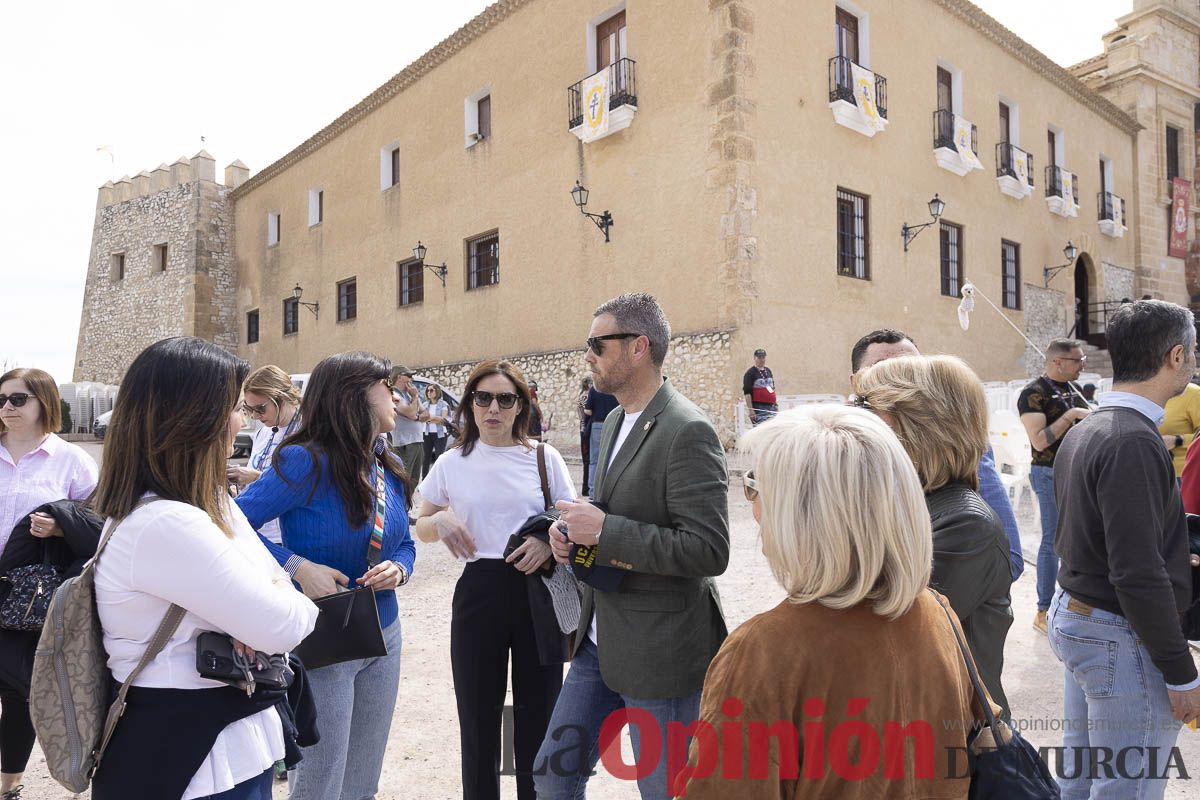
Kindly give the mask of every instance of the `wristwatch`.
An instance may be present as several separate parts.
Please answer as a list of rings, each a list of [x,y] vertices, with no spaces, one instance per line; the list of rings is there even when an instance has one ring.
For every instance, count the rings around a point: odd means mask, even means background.
[[[1184,440],[1182,435],[1177,434],[1175,437],[1175,449],[1183,446]]]

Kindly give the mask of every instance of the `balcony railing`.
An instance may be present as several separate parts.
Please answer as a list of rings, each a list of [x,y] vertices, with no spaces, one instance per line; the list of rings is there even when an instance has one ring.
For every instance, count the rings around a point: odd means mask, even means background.
[[[636,74],[635,70],[636,62],[628,58],[622,58],[602,70],[598,71],[592,75],[608,70],[608,93],[609,97],[608,110],[613,110],[626,105],[637,106]],[[583,124],[584,113],[583,108],[582,84],[590,75],[568,88],[569,120],[568,129],[573,129]]]
[[[941,109],[934,112],[933,116],[934,138],[934,149],[947,148],[956,150],[954,116],[951,110]],[[978,156],[977,131],[977,126],[972,123],[971,132],[971,151]]]
[[[1071,175],[1071,181],[1072,197],[1070,198],[1074,205],[1078,206],[1078,177],[1061,167],[1051,165],[1046,167],[1045,173],[1046,177],[1046,197],[1062,197],[1063,193],[1064,175]]]
[[[1026,166],[1026,180],[1029,187],[1034,187],[1034,162],[1031,154],[1016,146],[1006,142],[998,142],[996,148],[997,178],[1006,176],[1019,179],[1015,163],[1019,160],[1018,154],[1024,154]]]
[[[1109,221],[1125,228],[1125,205],[1123,199],[1111,192],[1099,192],[1097,196],[1098,208],[1098,221]],[[1114,203],[1114,199],[1120,202]]]
[[[852,67],[854,63],[849,58],[842,56],[835,56],[828,61],[829,78],[829,98],[830,102],[842,100],[858,106],[855,94]],[[887,119],[887,80],[881,75],[875,74],[875,102],[880,118]]]

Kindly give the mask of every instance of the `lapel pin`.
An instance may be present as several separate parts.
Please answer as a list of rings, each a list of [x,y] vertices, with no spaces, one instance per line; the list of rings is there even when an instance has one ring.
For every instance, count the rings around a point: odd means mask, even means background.
[[[649,431],[652,425],[654,420],[652,419],[645,423],[644,430],[645,431]]]

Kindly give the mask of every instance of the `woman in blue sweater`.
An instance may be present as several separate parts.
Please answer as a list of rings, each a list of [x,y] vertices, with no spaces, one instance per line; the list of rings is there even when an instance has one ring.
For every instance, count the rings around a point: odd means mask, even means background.
[[[416,552],[408,524],[408,478],[401,462],[387,447],[376,447],[379,437],[393,429],[395,421],[387,359],[358,352],[333,355],[315,366],[300,409],[301,425],[276,451],[270,467],[239,496],[236,502],[256,529],[273,518],[280,521],[283,544],[267,546],[309,598],[329,595],[351,584],[373,587],[388,655],[335,664],[308,671],[319,720],[320,743],[303,751],[304,758],[290,777],[290,800],[356,800],[375,796],[399,684],[401,633],[395,588],[408,582]],[[379,563],[368,570],[367,551],[375,520],[377,459],[384,471],[385,503],[382,550]]]

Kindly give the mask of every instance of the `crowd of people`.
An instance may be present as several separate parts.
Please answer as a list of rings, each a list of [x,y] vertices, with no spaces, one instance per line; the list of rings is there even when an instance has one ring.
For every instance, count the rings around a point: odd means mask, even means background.
[[[628,723],[638,761],[630,774],[643,798],[967,798],[973,778],[944,755],[1018,746],[1013,707],[1004,688],[1005,645],[1013,621],[1011,587],[1024,568],[1016,521],[988,442],[988,403],[978,375],[955,355],[922,355],[912,337],[893,329],[872,330],[851,347],[851,401],[781,411],[763,349],[741,387],[753,427],[738,444],[749,463],[742,487],[761,534],[762,554],[788,598],[729,632],[715,580],[730,564],[729,467],[712,421],[663,374],[671,327],[655,298],[630,292],[603,303],[593,314],[576,405],[584,472],[579,494],[561,452],[543,440],[552,425],[527,377],[509,360],[485,360],[472,371],[455,410],[436,384],[420,390],[410,369],[367,352],[337,353],[316,365],[302,397],[278,366],[258,368],[198,338],[168,338],[145,349],[129,366],[107,435],[102,466],[59,436],[59,397],[51,376],[31,368],[0,375],[0,577],[43,563],[61,580],[95,557],[95,599],[114,687],[129,682],[126,707],[92,781],[93,797],[267,800],[276,774],[286,774],[293,800],[375,797],[397,702],[402,642],[399,590],[413,578],[418,545],[440,543],[463,565],[450,608],[450,663],[459,721],[462,794],[466,800],[499,800],[503,712],[511,674],[516,794],[522,800],[581,799],[615,733]],[[1017,405],[1033,451],[1031,480],[1041,517],[1035,626],[1046,634],[1064,674],[1064,746],[1072,763],[1094,763],[1094,751],[1125,752],[1124,772],[1080,770],[1058,780],[1062,798],[1161,798],[1167,782],[1143,767],[1172,748],[1182,725],[1200,717],[1200,680],[1187,644],[1200,558],[1190,554],[1186,511],[1198,508],[1190,417],[1173,409],[1197,368],[1191,312],[1160,300],[1122,305],[1107,326],[1114,386],[1094,403],[1075,382],[1086,359],[1077,341],[1051,341],[1044,372],[1022,392]],[[17,800],[35,736],[28,698],[39,631],[16,613],[0,587],[0,799]],[[224,637],[245,681],[200,675],[201,635]],[[246,413],[262,423],[245,467],[227,461]],[[284,693],[252,678],[278,656],[288,665]]]

